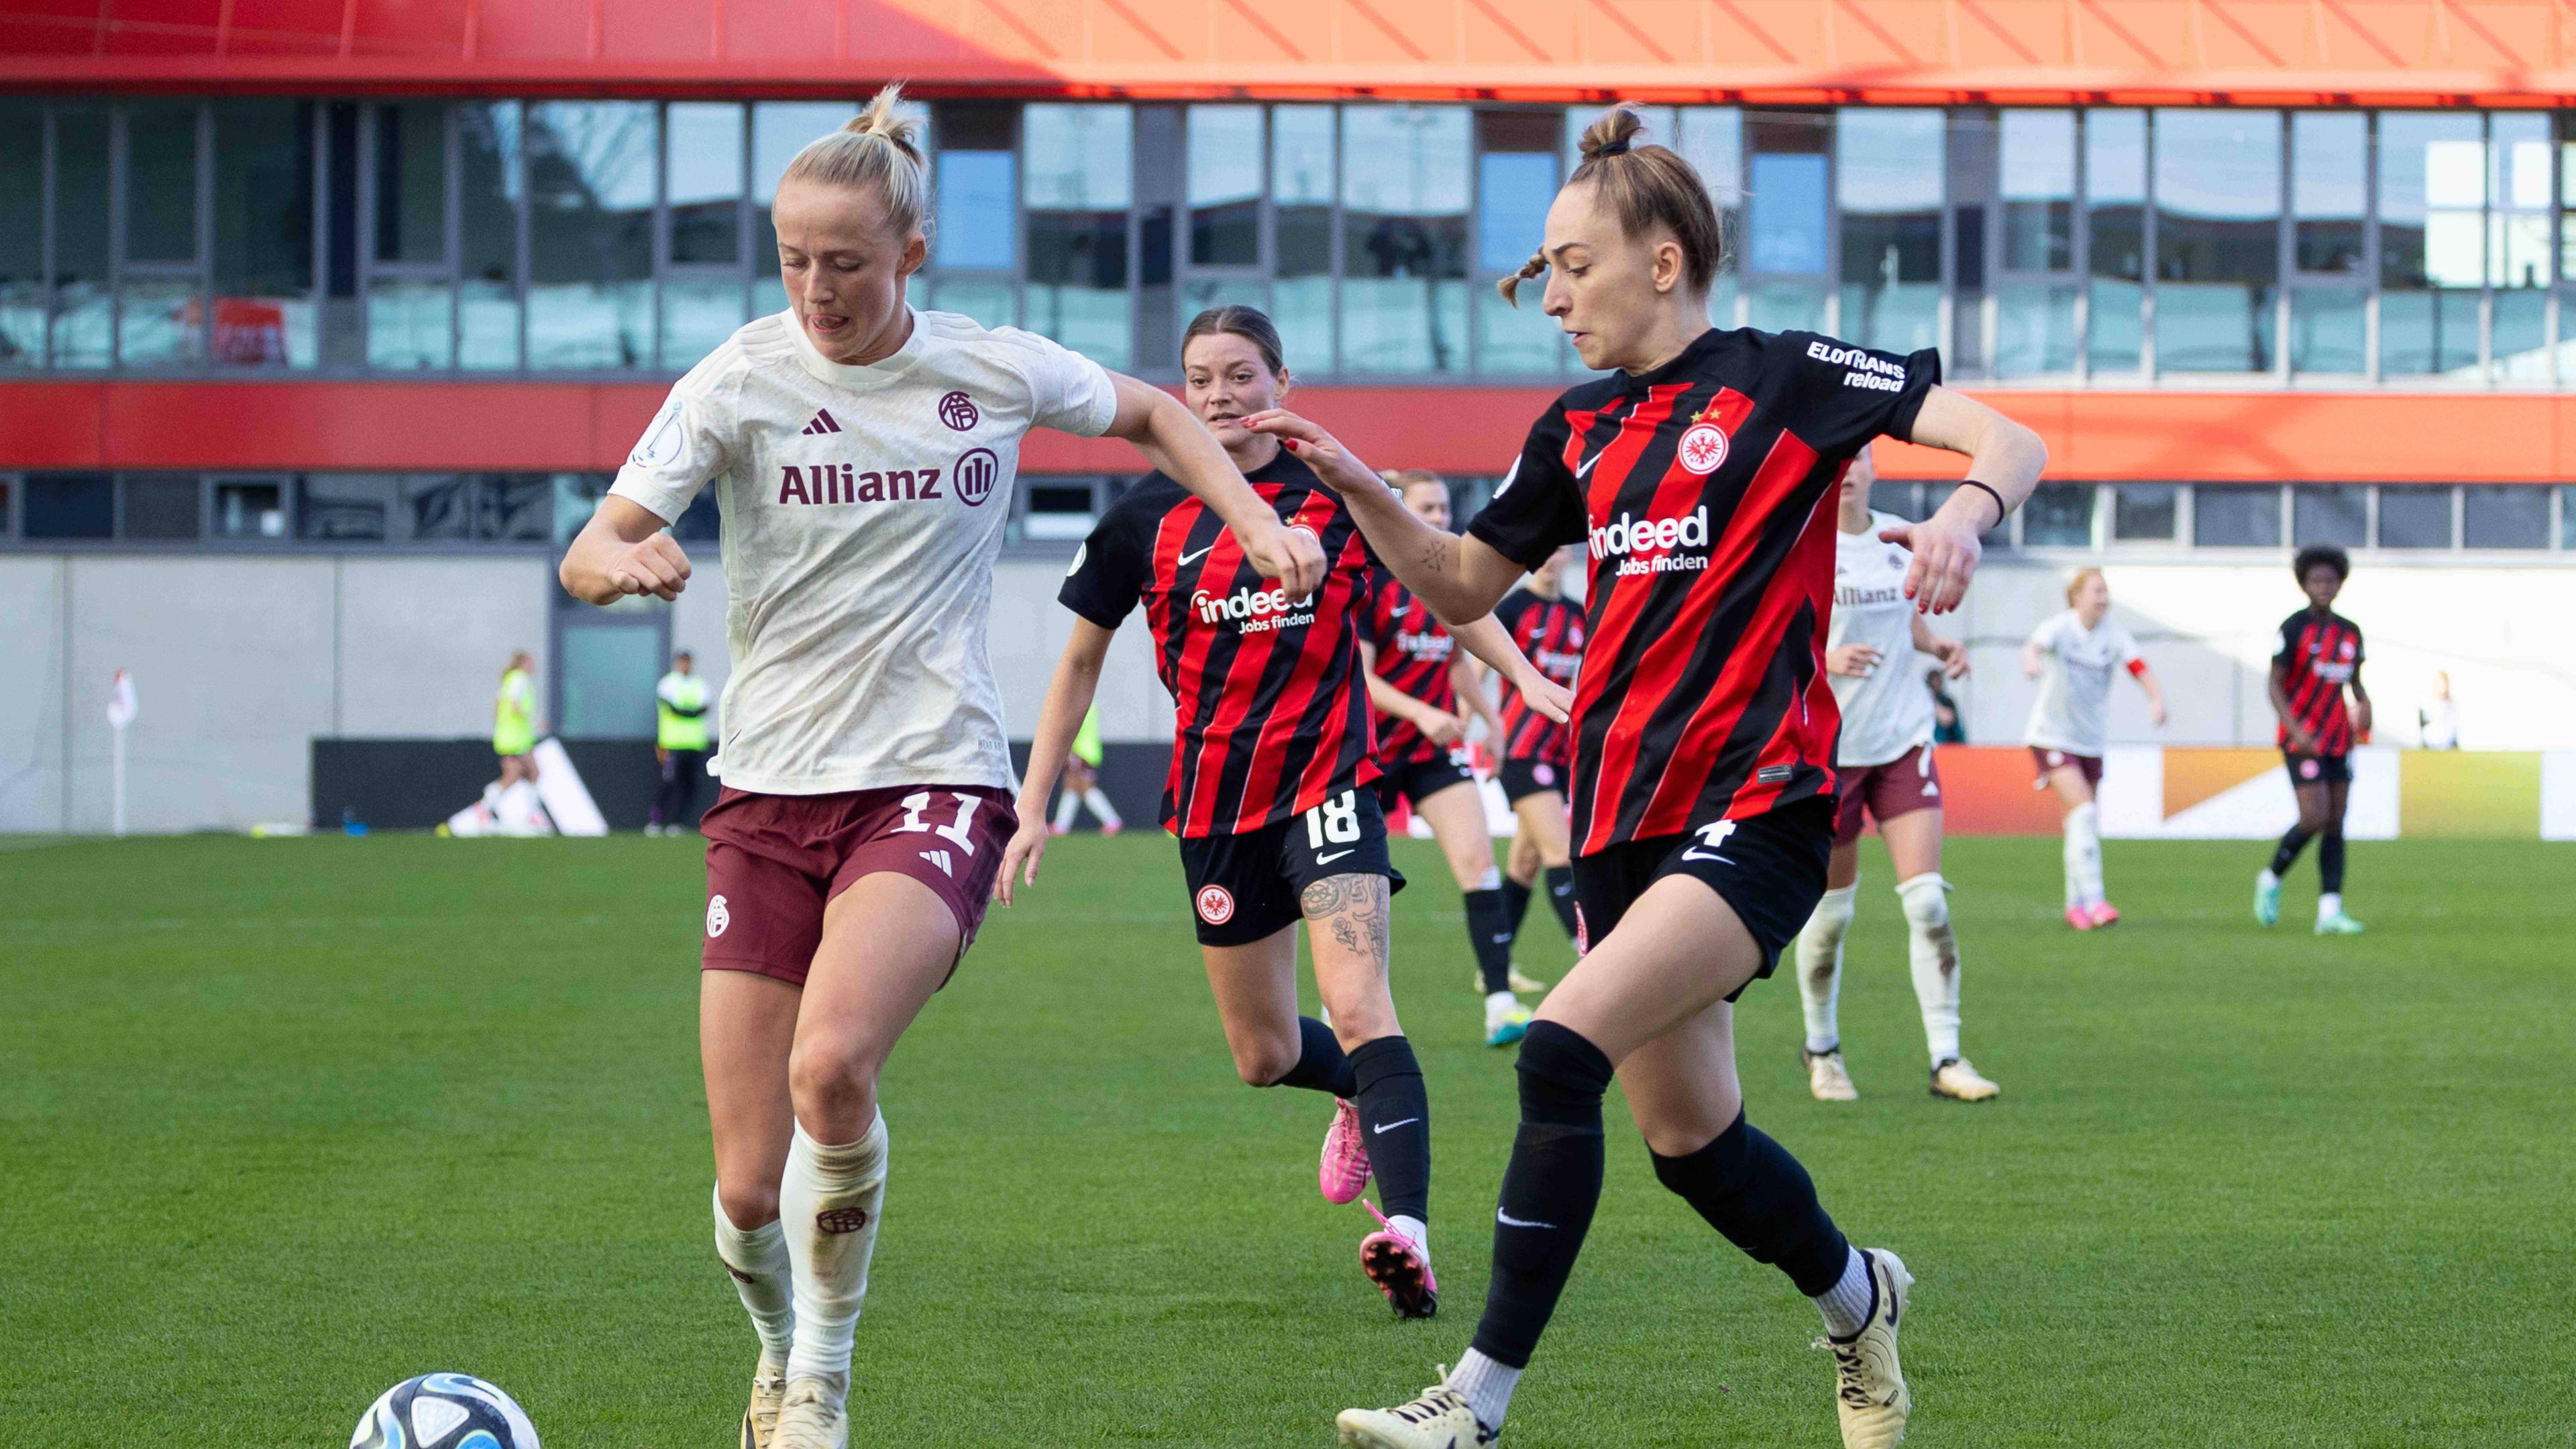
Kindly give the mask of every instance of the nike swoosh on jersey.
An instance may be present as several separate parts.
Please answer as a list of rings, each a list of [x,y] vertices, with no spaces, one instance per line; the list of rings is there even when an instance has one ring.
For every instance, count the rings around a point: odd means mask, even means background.
[[[1420,1117],[1411,1117],[1396,1122],[1376,1126],[1372,1129],[1374,1133],[1378,1134],[1420,1121]]]
[[[1577,479],[1584,479],[1606,453],[1606,447],[1602,453],[1596,453],[1575,470],[1574,475]]]
[[[1355,847],[1328,854],[1322,854],[1315,857],[1316,861],[1319,865],[1328,863],[1355,852]]]
[[[1185,566],[1207,555],[1215,547],[1213,543],[1195,552],[1181,555],[1177,561],[1179,566]]]

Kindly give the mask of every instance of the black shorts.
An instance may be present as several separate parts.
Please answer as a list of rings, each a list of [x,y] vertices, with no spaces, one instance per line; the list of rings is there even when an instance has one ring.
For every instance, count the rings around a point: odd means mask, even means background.
[[[1563,795],[1567,793],[1565,769],[1551,762],[1531,759],[1505,759],[1500,764],[1497,776],[1508,802],[1516,805],[1521,799],[1534,794],[1553,792]]]
[[[2322,784],[2349,784],[2353,779],[2347,754],[2315,755],[2302,755],[2283,750],[2285,763],[2294,788]]]
[[[1401,762],[1382,762],[1383,773],[1375,786],[1381,806],[1391,808],[1399,798],[1407,799],[1418,808],[1421,802],[1455,784],[1473,783],[1474,777],[1457,754],[1451,753],[1423,759]]]
[[[1772,975],[1781,951],[1807,923],[1824,891],[1835,826],[1835,800],[1830,797],[1812,797],[1756,817],[1712,823],[1689,833],[1621,843],[1572,861],[1581,947],[1608,937],[1636,898],[1664,876],[1683,873],[1706,884],[1731,906],[1763,951],[1763,963],[1754,980]]]
[[[1343,791],[1313,809],[1246,834],[1185,838],[1179,843],[1199,939],[1203,945],[1234,946],[1262,940],[1303,918],[1299,900],[1305,888],[1318,880],[1352,874],[1387,876],[1394,891],[1403,889],[1404,877],[1390,865],[1384,819],[1377,795],[1367,787]]]

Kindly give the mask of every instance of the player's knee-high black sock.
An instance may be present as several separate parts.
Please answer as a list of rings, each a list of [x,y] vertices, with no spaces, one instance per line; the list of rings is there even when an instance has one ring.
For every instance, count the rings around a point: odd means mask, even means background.
[[[1578,935],[1576,904],[1571,865],[1547,867],[1545,875],[1550,901],[1570,939]]]
[[[1296,1065],[1274,1084],[1324,1091],[1341,1098],[1353,1097],[1358,1089],[1352,1058],[1345,1054],[1331,1028],[1316,1018],[1300,1017],[1301,1055]]]
[[[1349,1055],[1358,1087],[1354,1099],[1365,1130],[1371,1166],[1381,1194],[1380,1208],[1389,1217],[1405,1216],[1426,1223],[1430,1165],[1427,1094],[1421,1072],[1408,1039],[1398,1034],[1365,1042]]]
[[[1514,930],[1508,915],[1508,906],[1500,887],[1464,891],[1466,927],[1487,994],[1509,990],[1509,973]]]
[[[2341,894],[2345,870],[2345,836],[2339,824],[2328,828],[2319,838],[2319,855],[2322,892],[2326,894]]]
[[[2310,834],[2295,823],[2280,839],[2269,868],[2275,877],[2286,876],[2310,838]]]
[[[1786,1149],[1747,1122],[1741,1111],[1729,1128],[1697,1152],[1676,1158],[1651,1153],[1658,1180],[1686,1201],[1731,1242],[1758,1261],[1779,1266],[1808,1297],[1817,1297],[1835,1288],[1850,1258],[1848,1243],[1819,1204],[1810,1175]]]
[[[1472,1344],[1479,1353],[1514,1370],[1526,1366],[1561,1294],[1598,1205],[1604,1177],[1603,1098],[1613,1075],[1613,1065],[1593,1042],[1556,1022],[1533,1022],[1517,1062],[1522,1116],[1501,1189],[1487,1302]]]
[[[1515,939],[1524,922],[1533,894],[1532,885],[1506,878],[1501,888],[1508,923]]]

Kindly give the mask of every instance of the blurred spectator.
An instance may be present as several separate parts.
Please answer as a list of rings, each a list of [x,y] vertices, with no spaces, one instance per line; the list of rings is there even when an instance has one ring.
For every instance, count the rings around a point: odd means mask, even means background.
[[[1926,671],[1926,685],[1934,700],[1934,744],[1965,744],[1966,740],[1962,714],[1955,699],[1945,690],[1944,671],[1937,667]]]
[[[656,685],[657,740],[655,754],[660,770],[660,783],[646,831],[648,835],[687,833],[692,827],[691,815],[699,781],[704,777],[709,740],[707,691],[704,679],[694,674],[692,654],[686,650],[675,653],[671,670]]]
[[[2433,699],[2418,710],[2419,733],[2422,747],[2429,750],[2455,750],[2459,748],[2457,713],[2447,672],[2438,670],[2434,677]]]

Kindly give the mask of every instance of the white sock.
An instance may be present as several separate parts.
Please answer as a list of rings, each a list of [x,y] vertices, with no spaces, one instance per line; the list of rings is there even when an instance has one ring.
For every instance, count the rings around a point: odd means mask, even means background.
[[[1504,1421],[1510,1399],[1523,1370],[1508,1367],[1470,1348],[1445,1380],[1445,1385],[1463,1396],[1482,1427],[1489,1432],[1498,1429]]]
[[[1857,1249],[1848,1249],[1849,1255],[1843,1274],[1833,1288],[1811,1300],[1819,1307],[1832,1337],[1851,1338],[1866,1326],[1875,1301],[1875,1288],[1865,1260]]]
[[[1095,787],[1084,793],[1082,800],[1103,826],[1114,829],[1123,827],[1123,821],[1103,791]]]
[[[2320,895],[2317,906],[2317,919],[2321,922],[2341,913],[2341,900],[2340,893],[2328,893]]]
[[[719,1190],[714,1203],[715,1242],[719,1254],[757,1331],[762,1347],[762,1364],[783,1370],[789,1360],[794,1337],[795,1318],[792,1297],[792,1267],[781,1222],[774,1220],[756,1229],[746,1230],[735,1226],[725,1211]]]
[[[820,1376],[846,1392],[855,1326],[866,1294],[868,1266],[877,1234],[887,1168],[888,1138],[881,1113],[858,1142],[844,1145],[818,1144],[799,1123],[794,1134],[781,1189],[782,1224],[793,1269],[794,1308],[798,1327],[787,1368],[790,1376]]]
[[[1796,940],[1798,984],[1804,1010],[1807,1051],[1821,1053],[1838,1048],[1837,1004],[1844,938],[1854,915],[1857,878],[1852,885],[1825,891],[1810,919]]]
[[[2104,899],[2097,805],[2088,801],[2068,811],[2065,817],[2064,864],[2066,880],[2066,904],[2070,907],[2094,904]]]
[[[1081,803],[1081,797],[1067,789],[1059,794],[1052,823],[1055,830],[1061,832],[1070,830]]]
[[[1926,872],[1899,883],[1895,889],[1908,923],[1911,973],[1933,1067],[1959,1057],[1960,1009],[1959,957],[1946,905],[1946,882],[1938,872]]]
[[[2258,884],[2268,888],[2275,888],[2281,883],[2281,879],[2267,864],[2258,874]]]
[[[1403,1215],[1389,1215],[1386,1221],[1389,1228],[1408,1238],[1418,1247],[1427,1264],[1429,1257],[1427,1224],[1418,1219]]]

